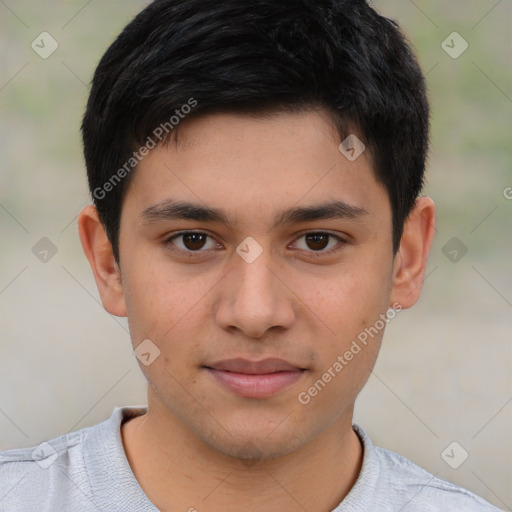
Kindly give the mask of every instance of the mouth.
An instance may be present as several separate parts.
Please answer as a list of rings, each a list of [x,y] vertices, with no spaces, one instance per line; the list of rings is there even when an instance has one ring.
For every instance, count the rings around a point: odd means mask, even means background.
[[[274,395],[296,383],[307,370],[280,359],[271,358],[258,361],[253,361],[241,358],[235,359],[223,360],[204,367],[224,388],[240,396],[250,398],[266,398]]]

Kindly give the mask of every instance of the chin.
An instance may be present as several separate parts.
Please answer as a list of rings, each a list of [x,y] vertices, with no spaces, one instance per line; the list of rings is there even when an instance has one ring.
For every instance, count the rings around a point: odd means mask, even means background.
[[[227,438],[225,439],[205,440],[211,449],[223,454],[228,457],[233,458],[241,462],[245,465],[251,466],[264,461],[274,459],[288,454],[296,450],[302,444],[299,439],[288,436],[282,439],[275,439],[269,442],[265,435],[255,436],[250,436],[244,435],[242,439]]]
[[[196,423],[193,428],[195,435],[211,449],[228,457],[234,458],[248,464],[253,464],[258,461],[268,459],[274,459],[288,454],[296,450],[306,443],[309,437],[304,430],[304,423],[301,430],[295,423],[284,421],[287,415],[282,415],[278,420],[266,418],[259,414],[258,418],[249,418],[245,417],[243,422],[239,421],[235,423],[221,420],[209,425],[209,431],[204,428],[205,423],[200,424]],[[310,437],[315,437],[312,432]]]

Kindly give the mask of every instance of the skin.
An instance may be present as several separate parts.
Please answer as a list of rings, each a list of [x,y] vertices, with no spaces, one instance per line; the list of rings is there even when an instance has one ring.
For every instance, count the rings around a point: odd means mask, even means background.
[[[363,457],[361,445],[351,426],[355,399],[366,382],[378,356],[383,329],[306,405],[297,400],[298,394],[309,389],[351,345],[361,331],[373,325],[391,305],[410,308],[419,298],[434,230],[434,204],[430,198],[420,197],[406,223],[399,251],[393,255],[391,209],[386,189],[376,180],[367,151],[351,163],[338,149],[339,138],[324,111],[311,111],[300,113],[280,113],[261,118],[227,114],[213,114],[182,122],[177,143],[157,147],[139,164],[123,203],[120,232],[120,266],[115,262],[110,244],[93,205],[84,208],[79,217],[79,232],[84,251],[91,265],[105,310],[114,315],[128,317],[133,348],[149,338],[161,352],[149,366],[139,364],[148,381],[148,412],[123,424],[122,438],[129,463],[144,492],[161,511],[236,511],[243,505],[245,511],[331,511],[343,500],[358,477]],[[218,382],[204,366],[234,356],[258,361],[273,356],[304,369],[297,381],[272,396],[260,399],[236,395]],[[230,223],[163,219],[146,222],[140,213],[171,198],[225,210]],[[366,214],[351,218],[320,219],[274,226],[275,215],[289,208],[321,204],[338,200],[365,210]],[[241,258],[235,249],[249,236],[255,239],[263,251],[251,264]],[[182,236],[166,242],[171,235],[185,229],[210,235],[194,243]],[[303,235],[317,232],[333,234],[345,239],[321,238],[321,243],[310,241]]]

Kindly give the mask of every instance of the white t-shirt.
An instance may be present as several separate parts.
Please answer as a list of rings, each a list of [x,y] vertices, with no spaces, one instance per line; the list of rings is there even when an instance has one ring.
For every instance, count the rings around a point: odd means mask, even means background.
[[[116,407],[110,418],[102,423],[61,436],[35,447],[0,452],[0,512],[154,512],[158,510],[150,501],[139,485],[133,474],[125,454],[121,437],[121,423],[125,419],[145,413],[145,406]],[[374,447],[368,436],[361,427],[354,425],[354,430],[360,438],[364,448],[364,457],[361,471],[355,484],[349,493],[333,512],[432,512],[436,511],[495,512],[499,510],[471,492],[437,478],[396,453]]]

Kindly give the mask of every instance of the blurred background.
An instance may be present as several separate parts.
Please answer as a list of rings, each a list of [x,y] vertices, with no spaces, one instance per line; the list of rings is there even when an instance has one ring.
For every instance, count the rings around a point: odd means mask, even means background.
[[[413,309],[400,312],[387,328],[377,365],[356,405],[355,421],[367,430],[376,445],[398,452],[439,477],[470,489],[503,510],[512,510],[512,182],[511,159],[512,67],[512,0],[376,0],[373,5],[383,14],[398,21],[414,47],[427,78],[432,106],[432,144],[425,191],[437,204],[437,230],[421,300]],[[126,320],[111,316],[102,308],[92,274],[81,248],[76,227],[77,212],[89,201],[79,130],[93,72],[104,51],[122,29],[148,2],[139,0],[61,1],[0,0],[0,381],[0,449],[37,445],[42,441],[107,419],[115,406],[145,404],[146,383],[131,350]]]

